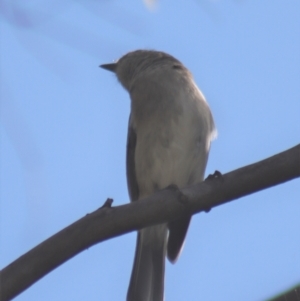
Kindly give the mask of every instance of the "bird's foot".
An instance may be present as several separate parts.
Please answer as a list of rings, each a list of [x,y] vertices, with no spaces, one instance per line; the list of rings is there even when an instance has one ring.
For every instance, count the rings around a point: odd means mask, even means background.
[[[166,187],[166,189],[168,189],[172,191],[176,192],[177,196],[177,197],[179,201],[180,202],[185,205],[188,204],[188,197],[182,193],[178,186],[176,184],[172,184]]]
[[[213,174],[208,175],[208,177],[204,180],[207,181],[214,180],[216,179],[223,182],[224,180],[222,173],[220,171],[216,170]]]

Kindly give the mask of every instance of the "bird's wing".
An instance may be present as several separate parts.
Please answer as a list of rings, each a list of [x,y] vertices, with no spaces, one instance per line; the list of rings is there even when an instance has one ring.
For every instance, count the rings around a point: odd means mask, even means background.
[[[139,190],[136,177],[135,164],[135,152],[137,137],[136,133],[131,123],[131,115],[129,118],[128,132],[127,143],[126,168],[127,170],[127,182],[130,198],[132,202],[138,200],[139,196]]]

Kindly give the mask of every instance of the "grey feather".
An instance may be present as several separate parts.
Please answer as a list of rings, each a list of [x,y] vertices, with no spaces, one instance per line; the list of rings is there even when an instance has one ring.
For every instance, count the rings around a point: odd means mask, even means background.
[[[135,170],[135,156],[136,138],[137,140],[136,134],[133,128],[130,123],[130,116],[129,118],[128,131],[127,144],[126,163],[127,179],[127,183],[131,202],[136,201],[138,200],[139,196],[139,191]]]

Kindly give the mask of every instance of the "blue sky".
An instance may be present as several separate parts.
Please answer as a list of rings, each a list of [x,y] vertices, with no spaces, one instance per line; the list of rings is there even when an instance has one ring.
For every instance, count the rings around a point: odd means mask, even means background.
[[[208,100],[218,129],[218,138],[213,142],[206,175],[217,169],[224,173],[271,156],[298,144],[300,135],[300,4],[298,0],[250,1],[198,0],[176,1],[158,1],[154,9],[150,9],[141,1],[12,1],[4,0],[0,2],[1,18],[1,193],[1,246],[0,267],[2,268],[39,243],[76,220],[100,207],[107,197],[113,197],[115,206],[128,202],[125,172],[125,151],[130,99],[112,73],[97,68],[100,64],[111,62],[129,51],[137,49],[153,49],[168,52],[183,62],[192,72],[198,85]],[[263,300],[300,282],[300,192],[298,179],[215,208],[207,214],[202,213],[194,216],[181,257],[175,265],[166,264],[165,300],[179,301],[186,300],[242,300],[246,301]],[[125,300],[135,248],[135,232],[91,247],[50,273],[19,296],[15,300]]]

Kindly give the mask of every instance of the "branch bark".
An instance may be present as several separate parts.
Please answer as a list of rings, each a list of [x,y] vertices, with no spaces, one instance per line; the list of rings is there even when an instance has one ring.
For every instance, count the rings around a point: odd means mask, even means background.
[[[19,294],[55,268],[79,253],[95,244],[120,235],[152,225],[174,220],[186,215],[194,214],[203,211],[208,211],[212,208],[261,190],[300,177],[300,144],[293,148],[254,164],[236,170],[223,175],[183,189],[179,191],[173,187],[165,189],[138,202],[110,208],[111,201],[107,201],[105,205],[92,213],[87,215],[59,232],[37,246],[4,268],[0,273],[1,301],[9,300]]]
[[[298,283],[298,285],[284,292],[277,296],[267,300],[268,301],[299,301],[300,299],[300,286]]]

